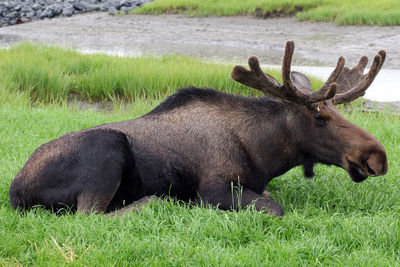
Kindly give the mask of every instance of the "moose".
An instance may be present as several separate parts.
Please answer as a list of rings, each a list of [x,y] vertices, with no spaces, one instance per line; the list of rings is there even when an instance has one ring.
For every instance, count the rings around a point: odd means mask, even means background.
[[[384,175],[388,169],[387,156],[381,143],[368,132],[341,116],[335,105],[348,103],[363,95],[380,70],[387,54],[382,50],[375,56],[369,71],[363,74],[369,58],[364,56],[354,68],[345,67],[345,59],[340,57],[335,68],[326,82],[319,90],[312,92],[310,80],[302,73],[290,71],[295,42],[287,40],[282,65],[282,84],[261,69],[258,58],[252,55],[248,61],[250,70],[242,66],[236,66],[230,75],[234,80],[264,93],[264,97],[244,97],[224,93],[210,89],[184,88],[167,98],[153,110],[141,117],[127,121],[105,124],[76,132],[68,133],[37,148],[12,182],[9,193],[12,208],[26,210],[36,205],[55,211],[68,207],[74,212],[121,213],[132,210],[139,210],[141,205],[154,198],[168,195],[183,201],[201,203],[224,210],[243,208],[254,205],[255,209],[279,217],[284,214],[283,208],[265,190],[267,184],[274,178],[299,165],[303,166],[305,176],[312,177],[314,164],[319,163],[341,167],[346,171],[354,182],[361,182],[369,176]],[[233,194],[232,185],[240,186],[241,194]]]

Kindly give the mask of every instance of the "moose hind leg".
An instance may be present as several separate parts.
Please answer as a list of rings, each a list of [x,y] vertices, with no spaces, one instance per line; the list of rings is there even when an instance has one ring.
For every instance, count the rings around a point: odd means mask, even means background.
[[[101,188],[95,188],[98,190],[86,190],[81,193],[77,198],[77,211],[82,212],[88,214],[94,212],[94,213],[98,212],[102,212],[106,211],[107,207],[112,199],[119,186],[119,183],[115,183],[114,185],[110,185],[110,187],[105,186]]]
[[[136,170],[134,158],[130,150],[126,136],[119,132],[113,131],[107,131],[102,133],[98,138],[103,140],[100,145],[93,146],[89,154],[81,155],[82,165],[87,166],[82,171],[81,175],[85,181],[77,197],[77,210],[84,213],[97,212],[106,212],[110,209],[109,205],[114,206],[117,193],[121,191],[119,186],[130,187],[123,190],[129,192],[133,195],[123,196],[129,201],[133,201],[137,197],[141,197],[141,195],[137,195],[141,190],[139,177]],[[126,182],[128,181],[137,181],[135,182]]]
[[[124,153],[115,151],[113,158],[108,159],[101,158],[99,157],[95,166],[88,171],[86,182],[77,197],[77,211],[86,213],[97,212],[106,212],[116,193],[121,185],[126,166],[128,163]],[[110,151],[106,152],[110,154]]]

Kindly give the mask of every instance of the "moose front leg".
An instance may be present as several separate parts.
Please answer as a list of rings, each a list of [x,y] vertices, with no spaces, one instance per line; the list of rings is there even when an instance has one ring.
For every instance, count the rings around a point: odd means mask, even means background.
[[[198,194],[200,198],[205,204],[209,204],[215,207],[225,210],[233,209],[244,208],[254,203],[256,210],[260,211],[264,211],[271,215],[278,216],[283,216],[284,214],[283,209],[280,204],[273,200],[268,195],[264,193],[260,195],[249,189],[245,187],[238,187],[232,188],[231,186],[223,185],[215,185],[211,188],[209,187],[199,190]]]

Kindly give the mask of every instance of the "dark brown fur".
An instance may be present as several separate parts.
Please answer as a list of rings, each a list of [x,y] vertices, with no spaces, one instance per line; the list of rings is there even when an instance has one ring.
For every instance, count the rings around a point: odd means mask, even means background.
[[[171,96],[152,111],[142,117],[129,121],[107,124],[78,132],[67,134],[40,147],[34,152],[12,183],[10,193],[12,207],[27,209],[35,205],[42,205],[47,208],[57,209],[65,205],[81,211],[113,211],[149,195],[170,195],[183,200],[199,200],[226,209],[237,206],[237,198],[231,187],[239,183],[243,188],[241,205],[246,206],[254,202],[257,209],[265,209],[275,215],[283,215],[283,210],[277,202],[262,196],[265,187],[271,179],[284,173],[296,165],[304,165],[308,175],[312,175],[312,164],[319,162],[345,167],[344,157],[360,157],[354,153],[365,147],[368,151],[384,155],[383,147],[367,132],[353,125],[341,116],[333,106],[323,103],[321,113],[331,118],[325,121],[315,116],[315,112],[300,105],[289,105],[271,101],[266,98],[249,98],[230,95],[208,89],[186,88]],[[385,155],[380,168],[376,173],[385,172],[387,168]],[[355,181],[366,179],[350,173]]]
[[[235,80],[265,93],[269,98],[249,98],[229,95],[209,89],[186,88],[171,96],[152,111],[142,117],[129,121],[107,124],[63,136],[39,147],[33,154],[11,184],[10,197],[12,207],[27,209],[35,205],[39,205],[57,210],[64,206],[83,212],[98,211],[104,212],[138,210],[140,203],[147,203],[153,196],[170,195],[182,200],[201,201],[225,209],[245,207],[253,203],[257,210],[264,210],[276,216],[283,216],[283,209],[264,190],[269,181],[297,165],[303,165],[306,177],[313,177],[313,164],[318,163],[331,164],[344,168],[355,182],[361,182],[368,177],[385,174],[388,168],[385,150],[381,144],[368,132],[352,124],[340,115],[334,104],[349,102],[362,95],[372,82],[385,61],[386,53],[382,49],[376,56],[368,73],[363,74],[367,61],[366,57],[361,58],[359,64],[351,69],[344,67],[345,59],[340,57],[336,67],[324,85],[317,91],[311,92],[311,83],[305,75],[291,71],[291,62],[294,50],[294,41],[287,41],[282,67],[282,85],[262,70],[257,57],[249,57],[250,71],[241,66],[234,67],[231,77]]]

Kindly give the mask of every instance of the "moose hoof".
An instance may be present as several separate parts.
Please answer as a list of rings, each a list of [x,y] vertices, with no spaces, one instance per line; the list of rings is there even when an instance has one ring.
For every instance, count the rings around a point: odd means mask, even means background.
[[[136,201],[129,205],[124,208],[114,211],[113,213],[109,214],[110,216],[123,215],[133,211],[133,212],[137,212],[141,210],[145,204],[146,204],[153,201],[159,200],[160,199],[156,196],[152,195],[150,196],[146,196]]]
[[[261,209],[265,211],[268,215],[271,215],[276,217],[280,217],[284,215],[284,211],[281,205],[275,201],[271,199],[264,199],[262,204],[262,208]]]
[[[263,197],[267,199],[270,199],[271,198],[271,194],[269,192],[265,191],[261,194],[262,196]]]
[[[284,215],[284,211],[282,207],[278,204],[277,205],[277,206],[272,209],[270,209],[268,210],[270,214],[276,217],[282,217]]]

